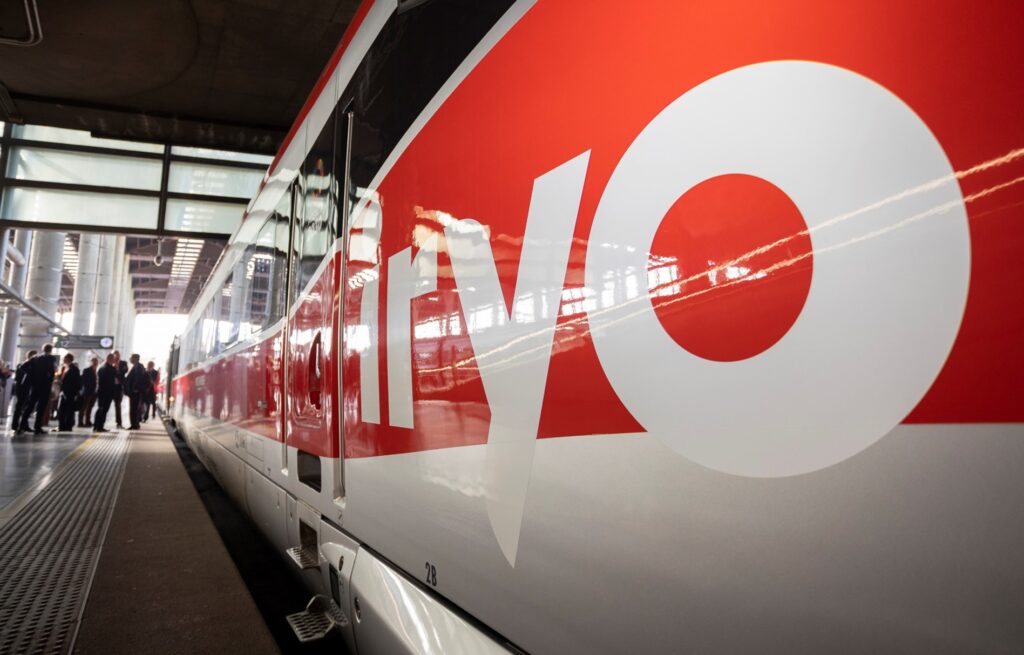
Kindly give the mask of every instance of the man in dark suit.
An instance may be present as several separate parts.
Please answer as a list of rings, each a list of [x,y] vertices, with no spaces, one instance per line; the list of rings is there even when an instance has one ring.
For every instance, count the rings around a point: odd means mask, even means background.
[[[71,432],[75,423],[75,413],[82,385],[82,376],[72,354],[67,352],[63,359],[64,365],[60,380],[60,397],[58,411],[58,432]]]
[[[91,413],[96,400],[97,388],[97,371],[99,367],[99,359],[96,357],[91,357],[91,366],[85,369],[82,373],[81,403],[79,412],[78,427],[92,427]]]
[[[16,400],[11,427],[15,432],[20,434],[20,421],[23,414],[29,411],[30,387],[27,382],[29,366],[29,362],[35,357],[38,351],[32,350],[27,353],[26,359],[16,367],[14,392]]]
[[[102,433],[107,431],[104,427],[107,413],[114,398],[117,386],[116,380],[117,376],[117,371],[115,363],[115,357],[113,353],[107,355],[105,364],[97,370],[97,409],[93,424],[93,432]]]
[[[145,410],[142,419],[143,422],[147,422],[151,412],[156,418],[156,409],[155,405],[156,397],[156,389],[159,382],[159,372],[155,367],[155,362],[149,361],[146,366],[146,372],[150,380],[150,393],[144,398],[143,403]]]
[[[33,409],[35,413],[34,434],[43,434],[42,426],[46,415],[55,374],[58,366],[58,360],[52,353],[53,348],[52,344],[45,344],[42,348],[42,353],[33,358],[30,363],[27,378],[30,389],[30,397],[28,410],[21,417],[20,432],[29,430],[28,421],[29,415]]]
[[[140,356],[133,353],[130,357],[131,366],[125,380],[125,390],[129,398],[130,430],[139,430],[143,398],[147,397],[151,381],[145,369],[140,362]]]
[[[115,359],[114,365],[116,370],[115,392],[113,400],[115,409],[116,425],[118,429],[123,429],[122,413],[122,403],[125,391],[125,378],[128,372],[128,363],[121,359],[121,355],[119,351],[113,351]]]

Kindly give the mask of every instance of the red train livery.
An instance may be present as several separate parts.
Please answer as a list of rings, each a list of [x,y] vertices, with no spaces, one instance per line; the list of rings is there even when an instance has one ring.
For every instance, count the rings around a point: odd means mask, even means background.
[[[1024,159],[1022,7],[1015,3],[751,3],[366,0],[353,21],[191,315],[175,356],[172,415],[198,455],[277,547],[293,556],[310,587],[350,620],[340,631],[358,652],[1018,652],[1024,645],[1019,613],[1024,445],[1023,249]]]

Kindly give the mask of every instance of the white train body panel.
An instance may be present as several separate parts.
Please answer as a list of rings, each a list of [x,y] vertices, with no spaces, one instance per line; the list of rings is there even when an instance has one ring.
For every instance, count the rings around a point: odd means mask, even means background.
[[[1020,607],[1024,439],[1024,316],[1019,291],[1024,280],[1024,131],[1020,8],[1010,3],[916,7],[871,3],[848,7],[801,2],[703,6],[689,3],[367,1],[358,13],[201,297],[181,341],[172,412],[193,448],[278,548],[311,548],[321,565],[302,574],[314,592],[331,596],[353,621],[345,639],[360,652],[812,652],[1018,652],[1024,646]]]

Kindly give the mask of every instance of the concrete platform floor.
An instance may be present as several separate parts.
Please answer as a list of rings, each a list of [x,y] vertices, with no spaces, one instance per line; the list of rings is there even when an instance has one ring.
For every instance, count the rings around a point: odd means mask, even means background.
[[[0,420],[0,523],[3,523],[4,509],[16,500],[25,501],[31,496],[28,492],[43,488],[60,464],[91,436],[91,428],[74,427],[72,432],[53,432],[57,427],[57,419],[51,419],[48,423],[45,434],[37,435],[30,432],[16,436],[11,425],[13,402],[8,408],[8,415]],[[115,409],[111,406],[106,427],[110,430],[115,430]],[[122,400],[122,413],[127,417],[127,402]],[[150,419],[155,425],[160,426],[160,419]],[[15,508],[9,508],[8,513]]]
[[[74,652],[83,654],[142,653],[157,655],[164,653],[243,653],[250,655],[280,652],[180,461],[175,448],[159,421],[151,421],[133,434],[125,473],[84,611]]]
[[[9,506],[16,500],[28,500],[31,491],[41,489],[52,477],[62,462],[85,442],[91,434],[87,428],[76,428],[72,433],[47,433],[39,436],[29,433],[17,436],[7,427],[0,429],[0,523],[4,522],[4,517],[17,508]]]

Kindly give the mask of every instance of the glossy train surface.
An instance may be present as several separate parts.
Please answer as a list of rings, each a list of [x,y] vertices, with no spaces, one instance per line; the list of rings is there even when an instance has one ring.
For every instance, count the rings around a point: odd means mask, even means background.
[[[963,652],[1019,652],[1024,645],[1020,606],[1024,441],[1024,310],[1019,300],[1024,277],[1024,46],[1017,33],[1024,13],[1017,3],[749,3],[366,0],[353,21],[196,305],[175,354],[172,414],[194,450],[277,547],[302,549],[320,563],[301,572],[313,592],[331,596],[353,622],[343,635],[357,652]]]

